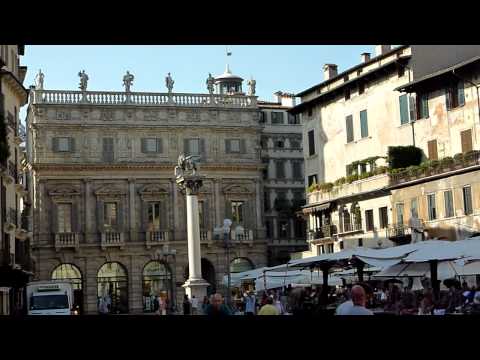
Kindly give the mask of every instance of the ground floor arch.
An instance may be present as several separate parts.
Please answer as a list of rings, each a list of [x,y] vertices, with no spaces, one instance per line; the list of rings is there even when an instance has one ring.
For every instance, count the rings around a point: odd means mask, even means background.
[[[107,262],[100,267],[97,274],[97,286],[98,308],[99,312],[106,312],[115,314],[128,313],[128,277],[127,272],[124,266],[117,262]]]
[[[170,267],[164,262],[154,260],[147,263],[143,270],[143,312],[156,312],[161,306],[161,302],[165,302],[166,308],[171,307],[174,301],[173,296],[174,296],[172,274]]]
[[[81,315],[84,311],[84,307],[83,300],[84,296],[83,291],[83,278],[82,274],[80,270],[76,265],[68,263],[62,263],[54,268],[51,274],[51,280],[68,280],[72,283],[73,291],[74,304],[73,305],[74,308],[79,310]]]

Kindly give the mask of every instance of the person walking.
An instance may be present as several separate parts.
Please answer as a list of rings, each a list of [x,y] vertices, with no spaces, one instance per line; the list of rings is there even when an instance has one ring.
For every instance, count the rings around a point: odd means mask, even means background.
[[[206,313],[207,308],[210,303],[209,300],[208,296],[204,296],[204,298],[202,304],[202,314],[205,315]]]
[[[259,312],[258,315],[279,315],[277,308],[273,305],[273,299],[270,297],[269,296],[266,300],[266,304],[263,306],[262,307]]]
[[[256,299],[254,293],[251,291],[250,291],[245,298],[245,315],[255,315],[256,311]]]
[[[194,296],[196,295],[192,295],[191,306],[191,311],[192,315],[197,315],[198,313],[198,299]]]
[[[343,315],[373,315],[373,312],[365,308],[366,302],[366,293],[363,287],[359,285],[354,285],[351,292],[353,306],[346,309]]]
[[[188,295],[185,294],[184,296],[183,307],[183,315],[190,315],[191,313],[191,304],[188,298]]]
[[[207,306],[206,311],[206,315],[209,316],[228,316],[232,315],[229,309],[223,302],[223,297],[220,293],[215,293],[211,298],[211,303]]]

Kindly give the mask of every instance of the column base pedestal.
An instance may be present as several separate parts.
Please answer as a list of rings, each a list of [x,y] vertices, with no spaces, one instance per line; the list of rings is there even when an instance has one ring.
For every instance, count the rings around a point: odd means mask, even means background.
[[[203,279],[189,279],[181,286],[185,288],[186,293],[188,296],[190,300],[191,300],[194,295],[200,305],[203,301],[204,297],[207,296],[207,287],[211,285]]]

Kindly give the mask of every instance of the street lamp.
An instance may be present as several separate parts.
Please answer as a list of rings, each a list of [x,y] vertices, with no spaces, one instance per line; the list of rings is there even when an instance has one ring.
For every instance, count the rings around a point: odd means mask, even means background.
[[[227,300],[227,305],[230,306],[230,289],[231,283],[230,262],[230,256],[229,252],[230,244],[229,238],[232,222],[230,219],[226,218],[223,222],[224,238],[224,244],[226,251],[227,274],[227,292],[226,296]]]

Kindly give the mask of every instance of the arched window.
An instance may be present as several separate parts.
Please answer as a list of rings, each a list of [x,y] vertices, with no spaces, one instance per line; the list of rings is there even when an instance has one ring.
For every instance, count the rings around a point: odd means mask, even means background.
[[[78,267],[72,264],[59,264],[52,272],[51,279],[54,280],[68,280],[72,283],[74,299],[74,308],[77,307],[81,314],[83,311],[83,282],[82,275]]]
[[[98,307],[100,312],[121,313],[128,313],[128,280],[127,273],[123,265],[117,262],[107,262],[99,270],[97,275],[98,293],[97,291],[98,299]]]
[[[236,258],[231,261],[230,266],[230,271],[231,273],[235,273],[242,272],[254,269],[254,266],[252,262],[247,258]]]
[[[172,275],[168,266],[162,262],[158,261],[150,261],[145,266],[143,272],[143,308],[144,312],[153,312],[157,310],[160,304],[156,301],[159,296],[163,301],[167,301],[168,306],[172,305],[173,290]]]

